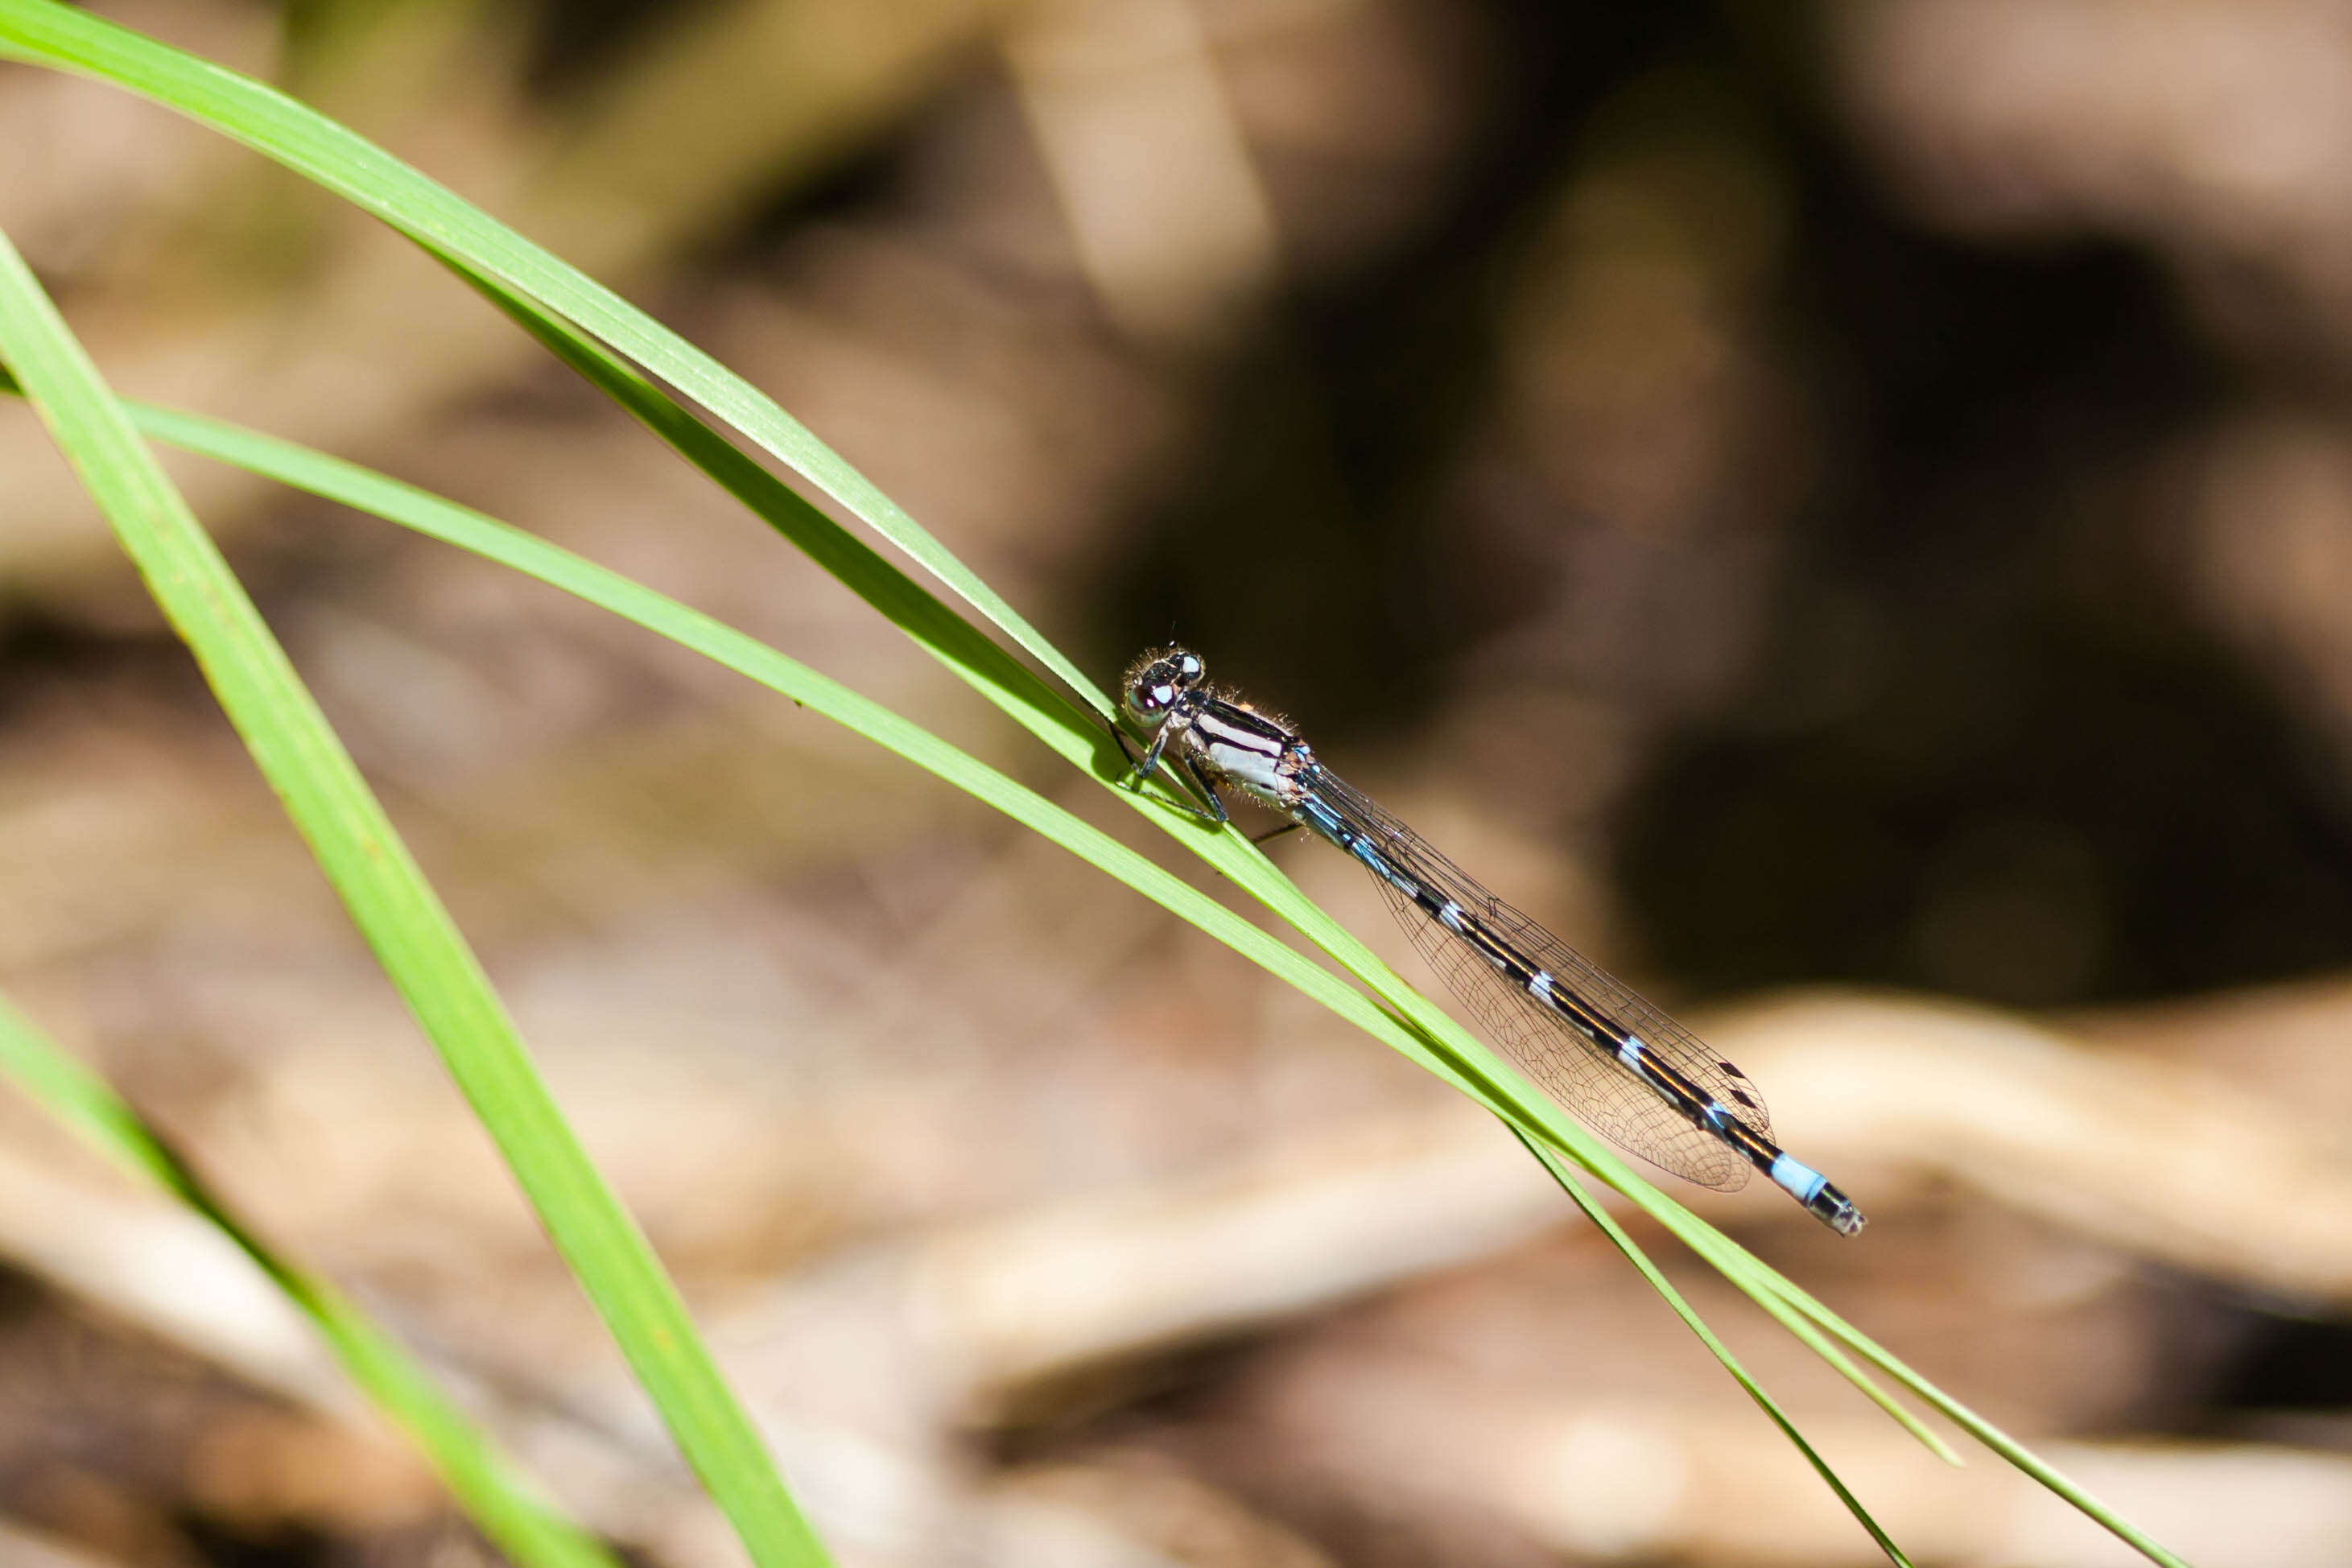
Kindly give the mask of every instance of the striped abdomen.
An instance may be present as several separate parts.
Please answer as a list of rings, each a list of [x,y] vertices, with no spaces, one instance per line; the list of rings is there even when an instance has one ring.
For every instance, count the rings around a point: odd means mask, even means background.
[[[1741,1113],[1659,1055],[1637,1035],[1534,959],[1479,913],[1397,863],[1381,845],[1309,789],[1290,807],[1293,817],[1360,861],[1391,894],[1415,939],[1466,1004],[1472,1005],[1569,1110],[1589,1113],[1526,1049],[1526,1036],[1485,1005],[1496,981],[1460,974],[1441,944],[1423,941],[1416,924],[1423,919],[1450,934],[1461,951],[1475,954],[1509,992],[1518,993],[1547,1018],[1654,1095],[1686,1122],[1765,1174],[1831,1226],[1848,1235],[1861,1226],[1859,1211],[1821,1174],[1783,1152]],[[1715,1186],[1737,1186],[1738,1180],[1711,1179],[1685,1168],[1677,1172]],[[1730,1086],[1745,1082],[1724,1062]],[[1745,1101],[1748,1095],[1734,1086],[1727,1090]],[[1636,1151],[1658,1159],[1653,1149]]]

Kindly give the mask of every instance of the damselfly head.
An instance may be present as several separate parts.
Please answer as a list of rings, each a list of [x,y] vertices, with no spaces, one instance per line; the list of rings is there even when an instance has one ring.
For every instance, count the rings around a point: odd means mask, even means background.
[[[1205,665],[1198,656],[1186,649],[1172,646],[1146,652],[1130,666],[1124,679],[1123,701],[1130,714],[1146,726],[1157,725],[1184,693],[1200,685],[1205,675]]]

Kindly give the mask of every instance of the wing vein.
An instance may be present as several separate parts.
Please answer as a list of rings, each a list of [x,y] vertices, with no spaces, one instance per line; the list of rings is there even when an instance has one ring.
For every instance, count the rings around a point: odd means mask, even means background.
[[[1565,1108],[1626,1151],[1697,1184],[1727,1192],[1744,1186],[1751,1168],[1740,1152],[1689,1120],[1660,1091],[1635,1076],[1615,1055],[1619,1040],[1632,1035],[1653,1058],[1665,1062],[1761,1137],[1771,1137],[1769,1116],[1757,1086],[1662,1011],[1487,889],[1361,793],[1318,767],[1315,786],[1370,837],[1372,847],[1412,879],[1457,903],[1505,942],[1529,968],[1549,974],[1555,988],[1572,995],[1618,1037],[1593,1040],[1497,970],[1472,942],[1429,917],[1405,892],[1374,873],[1374,879],[1411,940],[1500,1049]]]

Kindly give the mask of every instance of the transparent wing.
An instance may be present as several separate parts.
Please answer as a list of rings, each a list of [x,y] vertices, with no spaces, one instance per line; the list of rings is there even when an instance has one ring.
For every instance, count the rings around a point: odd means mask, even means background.
[[[1690,1121],[1654,1088],[1637,1078],[1615,1058],[1614,1044],[1592,1042],[1502,974],[1471,944],[1431,918],[1400,889],[1374,877],[1415,945],[1501,1050],[1561,1105],[1619,1146],[1696,1184],[1727,1192],[1743,1187],[1752,1169],[1740,1152]],[[1769,1113],[1754,1083],[1664,1013],[1486,889],[1362,794],[1318,768],[1318,784],[1401,870],[1475,916],[1513,948],[1530,968],[1549,973],[1556,989],[1571,994],[1622,1035],[1637,1037],[1652,1058],[1669,1065],[1764,1138],[1772,1135]]]

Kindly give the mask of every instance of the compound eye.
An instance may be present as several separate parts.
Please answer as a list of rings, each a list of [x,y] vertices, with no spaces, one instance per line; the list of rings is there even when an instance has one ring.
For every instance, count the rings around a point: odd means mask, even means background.
[[[1172,705],[1178,694],[1178,689],[1166,661],[1159,661],[1148,667],[1131,681],[1126,694],[1127,707],[1139,718],[1152,718],[1163,713]]]

